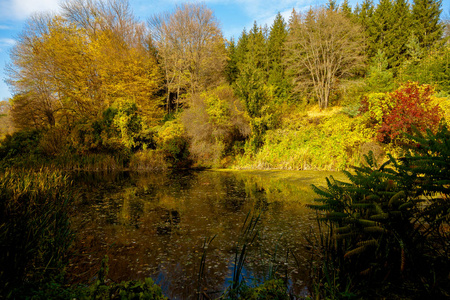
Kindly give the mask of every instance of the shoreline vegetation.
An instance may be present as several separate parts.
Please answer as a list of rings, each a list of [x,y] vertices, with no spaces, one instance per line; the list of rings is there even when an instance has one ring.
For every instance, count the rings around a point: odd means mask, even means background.
[[[449,157],[450,134],[447,127],[450,116],[450,22],[441,18],[441,0],[382,0],[377,4],[367,0],[356,7],[330,0],[326,6],[313,8],[303,13],[293,10],[288,21],[278,14],[273,23],[263,26],[256,23],[236,40],[224,38],[213,12],[204,4],[181,4],[170,13],[150,16],[146,23],[137,21],[126,0],[99,1],[73,0],[61,2],[61,13],[31,16],[11,53],[11,64],[7,70],[7,81],[14,95],[0,105],[0,297],[44,299],[105,299],[132,298],[165,299],[160,288],[150,279],[117,283],[107,281],[108,257],[103,260],[95,283],[78,286],[67,285],[64,273],[71,242],[75,234],[70,227],[69,211],[74,198],[67,173],[71,170],[165,172],[186,169],[221,169],[274,174],[272,170],[345,171],[346,181],[327,176],[327,187],[313,187],[319,198],[310,208],[317,211],[319,231],[309,236],[311,282],[307,299],[356,299],[365,297],[411,299],[432,295],[435,299],[450,297],[450,250]],[[257,235],[258,216],[248,216],[238,244],[232,283],[220,299],[290,299],[285,282],[271,273],[266,282],[255,286],[242,279],[241,272],[248,249]],[[208,299],[208,295],[198,290],[197,299]],[[208,255],[206,239],[203,259]],[[199,279],[203,275],[200,262]]]

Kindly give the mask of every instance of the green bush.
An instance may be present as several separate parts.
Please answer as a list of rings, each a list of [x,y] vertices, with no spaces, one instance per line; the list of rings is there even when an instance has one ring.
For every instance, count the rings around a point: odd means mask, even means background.
[[[144,281],[127,281],[119,283],[107,283],[106,279],[109,270],[108,263],[108,256],[106,256],[102,261],[101,268],[98,273],[98,278],[95,283],[95,284],[90,287],[88,299],[97,299],[101,300],[118,299],[132,299],[138,300],[145,299],[152,300],[167,299],[162,293],[161,288],[153,282],[152,278],[145,278]]]
[[[243,291],[241,299],[256,300],[272,299],[275,300],[286,300],[290,299],[285,283],[280,279],[272,279],[266,281],[258,286],[249,288]]]
[[[185,127],[176,120],[173,121],[167,121],[164,125],[159,128],[156,138],[157,149],[159,149],[164,153],[166,161],[171,165],[182,165],[188,163],[189,152],[188,147],[188,143],[185,137]]]
[[[22,161],[32,161],[38,158],[42,154],[39,145],[42,135],[41,131],[35,130],[28,131],[22,131],[16,132],[11,135],[7,135],[5,139],[1,142],[0,149],[0,159],[2,167],[9,167],[14,166]]]

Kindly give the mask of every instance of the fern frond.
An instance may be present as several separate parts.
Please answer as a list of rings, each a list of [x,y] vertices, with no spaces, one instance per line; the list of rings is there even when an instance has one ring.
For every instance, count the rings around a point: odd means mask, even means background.
[[[373,201],[371,202],[379,201],[380,199],[380,197],[378,195],[372,194],[367,196],[364,199],[364,201]]]
[[[360,275],[366,276],[367,275],[372,271],[372,267],[370,267],[360,272]]]
[[[306,207],[319,211],[326,211],[330,209],[331,208],[325,205],[308,204],[306,204]]]
[[[389,204],[390,207],[396,206],[400,205],[403,201],[400,200],[406,198],[406,195],[404,191],[400,191],[393,196],[392,196],[388,204]]]
[[[365,246],[361,246],[359,247],[358,247],[352,250],[345,253],[344,258],[345,258],[358,254],[360,254],[365,251],[367,247]]]
[[[340,240],[349,238],[353,238],[359,235],[360,234],[354,231],[352,231],[350,232],[341,234],[337,234],[333,237],[337,240]]]
[[[414,206],[414,202],[413,201],[409,201],[405,203],[401,205],[400,205],[398,209],[400,210],[404,210],[410,208]]]
[[[378,214],[370,216],[371,219],[376,220],[385,220],[389,218],[389,214],[387,213],[380,213],[382,214]]]
[[[366,219],[357,219],[356,222],[364,226],[376,226],[379,224],[375,221]]]
[[[372,240],[361,241],[357,243],[357,246],[378,246],[378,241],[375,239],[370,239]]]
[[[331,213],[327,213],[326,218],[332,220],[340,220],[345,218],[348,217],[348,214],[339,212],[329,212]]]
[[[346,233],[350,231],[351,231],[352,227],[348,225],[347,226],[341,227],[336,228],[335,231],[337,234]]]
[[[379,214],[383,214],[384,212],[379,204],[376,203],[374,204],[376,212]]]
[[[371,227],[366,227],[363,229],[365,232],[374,233],[385,233],[386,231],[387,230],[382,227],[378,226],[369,226]]]
[[[349,206],[352,208],[358,208],[369,209],[374,208],[374,205],[371,203],[354,203]]]

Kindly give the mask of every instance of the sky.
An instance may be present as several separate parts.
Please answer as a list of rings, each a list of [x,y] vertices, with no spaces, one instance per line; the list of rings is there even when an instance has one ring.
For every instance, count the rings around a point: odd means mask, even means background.
[[[261,25],[267,24],[270,27],[277,13],[280,12],[287,22],[294,7],[298,11],[305,10],[312,6],[319,6],[327,3],[327,0],[205,0],[200,2],[202,2],[212,9],[221,26],[224,37],[228,39],[233,38],[237,39],[242,32],[244,28],[250,29],[255,21]],[[0,100],[6,100],[12,96],[5,82],[6,77],[5,70],[6,65],[10,63],[9,54],[15,44],[17,37],[23,29],[27,19],[36,12],[58,12],[60,0],[0,0]],[[168,0],[129,0],[131,6],[137,18],[144,22],[151,16],[161,12],[172,11],[177,5],[188,1]],[[443,0],[442,6],[443,10],[443,14],[450,15],[450,0]],[[349,2],[353,9],[359,0],[350,0]],[[343,0],[337,2],[339,5]]]

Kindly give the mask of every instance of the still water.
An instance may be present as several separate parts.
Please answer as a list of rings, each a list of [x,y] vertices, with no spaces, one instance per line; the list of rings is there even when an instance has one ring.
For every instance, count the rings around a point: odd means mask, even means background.
[[[311,189],[310,184],[325,185],[325,177],[333,173],[303,171],[299,172],[268,171],[262,172],[223,171],[189,171],[163,174],[148,174],[124,172],[111,174],[91,173],[74,174],[74,184],[77,190],[78,199],[72,213],[72,225],[77,234],[74,245],[74,254],[68,271],[74,283],[91,283],[95,280],[102,258],[107,254],[109,258],[109,278],[115,282],[152,277],[163,289],[165,295],[172,299],[195,299],[198,287],[211,298],[218,297],[230,284],[237,244],[246,217],[260,215],[257,238],[250,248],[243,273],[249,283],[261,281],[272,272],[286,279],[292,292],[297,295],[307,294],[309,255],[307,237],[316,225],[315,214],[304,205],[312,202],[315,196]],[[206,255],[205,266],[199,279],[200,262],[204,251]],[[205,239],[215,237],[207,249],[203,247]]]

